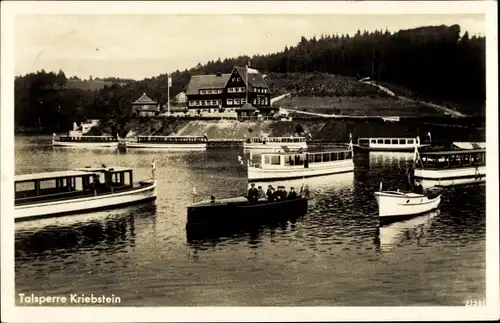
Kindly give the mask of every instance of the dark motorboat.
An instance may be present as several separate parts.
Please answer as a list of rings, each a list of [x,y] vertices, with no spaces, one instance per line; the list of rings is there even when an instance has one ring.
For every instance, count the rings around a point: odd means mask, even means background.
[[[241,197],[199,202],[188,207],[186,230],[192,230],[197,228],[214,227],[218,229],[245,226],[262,223],[279,221],[281,219],[287,219],[293,217],[299,217],[307,214],[308,202],[307,198],[300,196],[294,199],[281,200],[270,202],[264,199],[260,199],[255,203],[250,203],[246,197]]]

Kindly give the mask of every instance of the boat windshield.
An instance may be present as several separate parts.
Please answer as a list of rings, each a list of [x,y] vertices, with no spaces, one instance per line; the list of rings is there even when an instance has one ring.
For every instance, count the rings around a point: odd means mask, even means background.
[[[417,139],[413,138],[369,138],[371,139],[360,138],[362,139],[358,139],[358,144],[363,146],[367,145],[368,140],[369,140],[370,144],[375,144],[394,145],[400,145],[415,144]]]

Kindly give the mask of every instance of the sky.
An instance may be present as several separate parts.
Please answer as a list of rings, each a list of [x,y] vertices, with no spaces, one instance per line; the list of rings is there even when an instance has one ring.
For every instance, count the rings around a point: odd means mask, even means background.
[[[17,15],[14,21],[14,41],[15,75],[22,75],[40,70],[53,71],[63,70],[67,77],[76,76],[81,78],[114,77],[141,79],[193,67],[199,63],[244,55],[265,54],[280,51],[286,46],[296,45],[302,36],[309,38],[323,34],[345,33],[354,34],[358,29],[370,31],[387,29],[392,32],[402,29],[433,25],[460,25],[462,32],[485,36],[485,16],[480,14],[390,15],[344,14],[250,14],[246,15],[224,14],[187,15],[161,14],[138,14],[134,15],[114,14],[87,14],[39,15]]]

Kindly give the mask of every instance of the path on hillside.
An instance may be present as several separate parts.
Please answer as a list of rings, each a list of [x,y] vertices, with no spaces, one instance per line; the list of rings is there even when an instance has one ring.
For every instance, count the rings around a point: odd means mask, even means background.
[[[389,89],[380,85],[375,83],[376,82],[366,80],[362,80],[361,83],[363,83],[377,87],[379,89],[384,92],[393,97],[397,97],[398,99],[410,102],[413,102],[425,105],[439,110],[447,114],[460,117],[464,117],[465,115],[455,110],[448,108],[444,106],[431,103],[423,101],[416,100],[402,96],[397,95]]]

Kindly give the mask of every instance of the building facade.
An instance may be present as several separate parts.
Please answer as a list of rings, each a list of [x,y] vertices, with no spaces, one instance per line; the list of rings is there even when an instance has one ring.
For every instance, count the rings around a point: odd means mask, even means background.
[[[260,114],[267,115],[272,114],[276,111],[271,106],[270,98],[271,94],[268,86],[262,74],[254,69],[243,67],[234,67],[231,73],[227,74],[218,73],[214,75],[196,75],[192,76],[186,92],[188,105],[189,109],[207,110],[216,109],[232,110],[236,111],[248,102],[257,109]]]
[[[160,110],[158,103],[154,101],[145,94],[147,93],[143,93],[143,94],[140,98],[133,102],[132,103],[132,115],[137,116],[154,116],[159,114]]]

